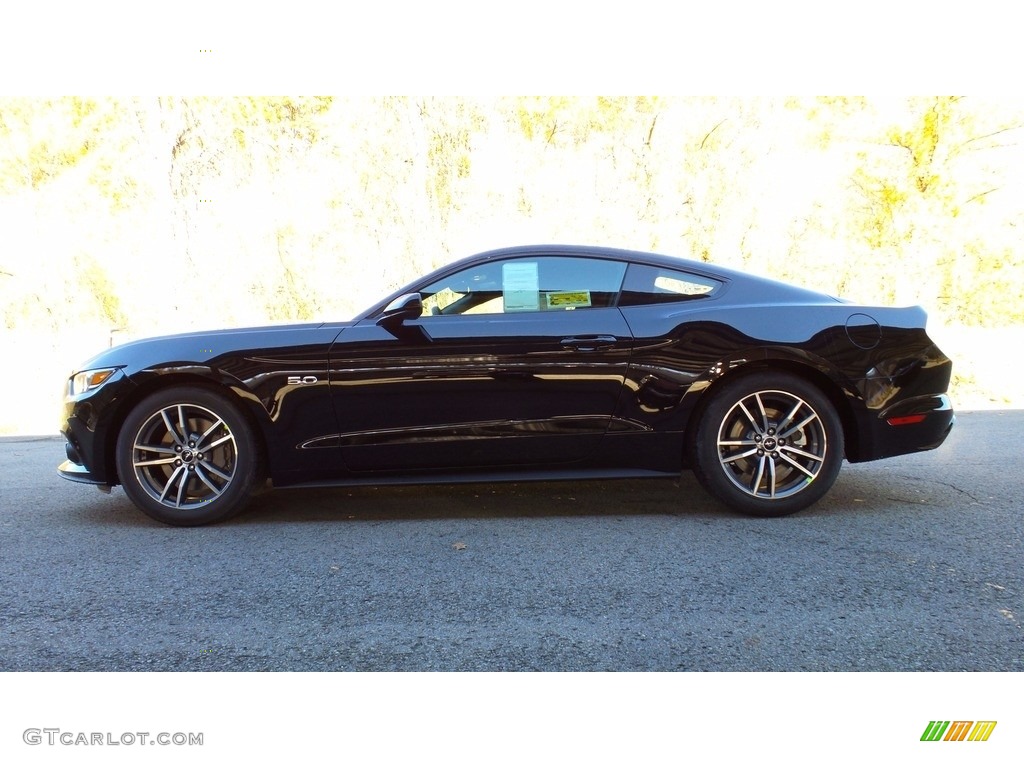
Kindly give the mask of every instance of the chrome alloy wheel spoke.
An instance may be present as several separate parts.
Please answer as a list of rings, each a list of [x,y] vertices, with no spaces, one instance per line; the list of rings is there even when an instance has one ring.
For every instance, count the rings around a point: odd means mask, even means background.
[[[758,450],[757,443],[753,440],[719,440],[718,443],[721,464],[729,464],[737,461],[757,454]],[[732,453],[726,453],[722,448],[749,448],[749,450]]]
[[[211,450],[229,440],[233,440],[233,437],[230,433],[226,435],[215,441],[208,446],[205,447],[201,450],[207,451]]]
[[[750,489],[750,493],[756,496],[761,483],[764,472],[766,461],[766,457],[762,456],[758,459],[757,472],[753,479],[752,484]]]
[[[180,403],[177,408],[180,431],[180,433],[183,443],[187,442],[189,437],[189,430],[184,415],[184,406]]]
[[[789,457],[783,452],[781,452],[779,457],[795,468],[806,475],[810,479],[816,477],[817,472],[812,472],[798,462]]]
[[[182,446],[184,445],[184,441],[183,436],[178,434],[167,414],[167,409],[165,409],[160,411],[160,415],[165,425],[169,435],[177,445]]]
[[[758,460],[757,472],[752,481],[749,491],[753,496],[767,496],[772,499],[776,496],[777,476],[777,467],[775,459],[770,456],[761,456]],[[762,491],[762,484],[767,484],[765,490]]]
[[[721,463],[725,465],[733,463],[737,461],[757,454],[758,450],[757,448],[751,448],[749,451],[742,452],[726,455],[722,455],[720,458]]]
[[[764,434],[765,429],[758,425],[757,421],[741,400],[737,405],[743,412],[749,421],[754,430],[759,434]]]
[[[182,496],[189,483],[190,479],[191,479],[188,471],[184,471],[179,479],[177,496],[176,499],[176,506],[181,508]]]
[[[824,456],[819,456],[808,452],[790,445],[787,445],[780,448],[780,450],[783,454],[790,453],[801,456],[816,462],[824,462]]]
[[[172,464],[179,460],[176,457],[172,456],[167,458],[133,462],[134,467],[152,466],[159,465]]]
[[[138,443],[133,446],[134,450],[155,453],[175,454],[175,450],[172,446],[160,445],[152,445],[138,444]]]
[[[196,465],[195,471],[196,475],[213,493],[215,498],[216,497],[220,496],[223,490],[218,488],[215,484],[209,480],[202,470],[202,467]]]
[[[818,415],[812,412],[810,415],[798,424],[783,432],[781,430],[781,426],[779,437],[783,439],[787,439],[793,434],[799,431],[812,422],[818,420]]]
[[[760,393],[756,393],[754,397],[757,403],[760,416],[761,416],[762,426],[761,432],[762,434],[768,431],[769,427],[769,417],[761,398]]]
[[[203,444],[207,437],[219,426],[224,424],[223,420],[218,418],[216,422],[209,427],[196,441],[196,446],[197,450],[207,450],[214,446],[204,446]],[[218,444],[230,436],[230,434],[216,443],[214,445]]]
[[[791,430],[786,431],[788,426],[796,416],[801,407],[805,404],[801,398],[796,398],[796,403],[790,411],[778,424],[777,429],[780,438],[785,438],[793,432],[799,429],[803,424],[799,425]]]
[[[203,460],[199,462],[199,466],[219,477],[226,482],[228,482],[233,478],[233,473],[229,475],[225,473],[208,461]]]
[[[185,468],[182,466],[178,466],[168,479],[159,498],[159,501],[163,502],[175,480],[181,474],[185,472]]]

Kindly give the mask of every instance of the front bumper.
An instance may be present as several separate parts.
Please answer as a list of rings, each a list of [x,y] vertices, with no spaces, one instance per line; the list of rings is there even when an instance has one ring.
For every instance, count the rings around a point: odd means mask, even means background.
[[[94,390],[78,395],[66,393],[63,405],[63,418],[60,431],[67,441],[66,450],[67,460],[58,467],[58,474],[68,480],[102,486],[113,486],[118,482],[113,460],[113,440],[117,438],[115,428],[119,406],[135,385],[122,371],[117,371],[110,380]]]
[[[57,471],[60,476],[71,481],[110,488],[106,481],[93,475],[84,465],[75,463],[69,459],[60,464]]]

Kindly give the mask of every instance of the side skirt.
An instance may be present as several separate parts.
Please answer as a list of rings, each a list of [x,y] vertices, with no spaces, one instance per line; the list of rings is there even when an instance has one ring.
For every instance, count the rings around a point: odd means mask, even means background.
[[[679,476],[679,471],[669,472],[629,468],[623,469],[519,470],[480,472],[404,474],[400,475],[386,474],[362,475],[329,480],[292,483],[275,483],[274,488],[306,488],[372,486],[396,486],[452,484],[493,483],[609,479],[670,478]]]

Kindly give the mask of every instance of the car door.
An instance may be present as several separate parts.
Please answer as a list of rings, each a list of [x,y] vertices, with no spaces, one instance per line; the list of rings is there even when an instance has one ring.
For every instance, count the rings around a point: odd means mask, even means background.
[[[424,470],[581,462],[595,452],[607,429],[623,388],[631,349],[631,338],[627,324],[615,303],[627,265],[606,259],[556,256],[533,256],[482,262],[420,287],[423,315],[394,325],[371,316],[343,332],[331,352],[331,391],[341,430],[342,460],[351,471]]]

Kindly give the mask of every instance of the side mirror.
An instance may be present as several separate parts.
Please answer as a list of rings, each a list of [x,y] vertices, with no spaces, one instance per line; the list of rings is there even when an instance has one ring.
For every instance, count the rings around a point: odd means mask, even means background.
[[[389,303],[376,324],[386,327],[393,327],[422,316],[423,308],[422,299],[420,293],[413,293],[400,296]]]
[[[429,343],[432,338],[420,324],[406,325],[407,321],[416,319],[422,316],[423,311],[422,296],[418,293],[411,293],[399,297],[389,303],[381,315],[376,324],[403,342],[413,344]]]

